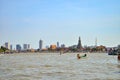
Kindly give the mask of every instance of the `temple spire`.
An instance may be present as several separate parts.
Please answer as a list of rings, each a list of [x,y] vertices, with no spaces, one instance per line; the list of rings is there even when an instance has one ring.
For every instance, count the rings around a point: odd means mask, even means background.
[[[81,38],[79,37],[77,48],[78,49],[82,49]]]

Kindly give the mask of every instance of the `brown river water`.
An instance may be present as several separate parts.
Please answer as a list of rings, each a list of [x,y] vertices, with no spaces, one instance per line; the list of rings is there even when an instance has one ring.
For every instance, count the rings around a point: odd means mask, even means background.
[[[117,56],[113,56],[109,55],[106,53],[87,53],[87,57],[81,58],[82,59],[77,59],[77,53],[68,53],[60,55],[59,53],[17,53],[15,54],[0,54],[0,80],[120,80],[120,61],[117,60]],[[79,55],[83,55],[86,53],[82,53]]]

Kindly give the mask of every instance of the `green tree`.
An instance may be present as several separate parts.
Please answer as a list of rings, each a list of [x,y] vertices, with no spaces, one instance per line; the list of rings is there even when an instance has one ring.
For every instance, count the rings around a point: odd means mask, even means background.
[[[5,53],[6,49],[7,51],[8,49],[2,46],[1,47],[1,51]]]

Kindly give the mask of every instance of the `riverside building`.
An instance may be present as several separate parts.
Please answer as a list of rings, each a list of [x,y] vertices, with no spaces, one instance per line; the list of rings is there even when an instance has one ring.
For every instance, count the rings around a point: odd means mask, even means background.
[[[7,43],[6,41],[5,46],[7,49],[10,49],[10,45],[8,41]]]
[[[43,46],[43,41],[41,39],[39,42],[39,51],[41,51]]]
[[[16,51],[20,51],[19,52],[21,51],[21,46],[22,45],[18,44],[16,46]]]

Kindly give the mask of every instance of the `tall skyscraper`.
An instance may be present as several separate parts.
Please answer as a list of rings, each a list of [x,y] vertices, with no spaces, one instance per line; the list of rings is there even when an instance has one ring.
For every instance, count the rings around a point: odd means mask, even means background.
[[[77,48],[78,49],[82,49],[82,46],[80,36],[79,38]]]
[[[59,42],[57,42],[57,48],[59,48]]]
[[[19,51],[21,51],[21,45],[19,44],[16,45],[16,50]]]
[[[10,45],[10,50],[12,50],[12,45]]]
[[[30,49],[30,44],[28,44],[28,49]]]
[[[41,52],[43,45],[43,41],[41,39],[39,42],[39,49]]]
[[[5,46],[7,49],[10,49],[10,45],[8,41],[7,43],[6,41]]]

